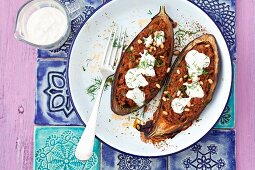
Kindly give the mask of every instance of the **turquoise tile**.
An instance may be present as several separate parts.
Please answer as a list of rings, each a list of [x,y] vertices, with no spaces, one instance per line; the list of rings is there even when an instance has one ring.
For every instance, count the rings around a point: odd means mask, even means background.
[[[35,127],[34,140],[34,170],[82,170],[86,169],[87,170],[96,170],[100,169],[100,143],[96,138],[92,157],[87,161],[81,161],[77,159],[74,154],[77,144],[82,133],[85,128],[77,127],[58,127],[47,126],[43,127]]]
[[[235,122],[235,93],[236,73],[236,65],[233,61],[233,71],[234,69],[233,75],[234,73],[233,79],[231,91],[230,97],[228,102],[219,120],[215,126],[215,128],[234,128]]]

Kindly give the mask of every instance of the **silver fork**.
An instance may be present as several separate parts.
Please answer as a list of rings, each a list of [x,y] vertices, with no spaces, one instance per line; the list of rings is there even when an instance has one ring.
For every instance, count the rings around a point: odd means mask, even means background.
[[[120,59],[124,43],[126,31],[121,28],[120,30],[116,29],[116,31],[113,30],[110,35],[107,45],[106,52],[105,50],[104,58],[100,67],[100,71],[102,75],[102,82],[99,89],[92,112],[88,121],[85,129],[76,148],[75,155],[77,159],[82,160],[88,160],[91,156],[93,152],[94,140],[95,136],[96,126],[98,111],[100,104],[101,98],[103,91],[105,83],[108,77],[114,74],[117,65]]]

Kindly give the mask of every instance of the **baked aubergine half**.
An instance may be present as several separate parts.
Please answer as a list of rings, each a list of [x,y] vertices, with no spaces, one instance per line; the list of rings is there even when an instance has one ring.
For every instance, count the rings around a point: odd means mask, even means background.
[[[155,97],[163,85],[167,74],[170,70],[170,67],[173,50],[174,41],[173,28],[174,23],[170,17],[166,14],[165,7],[161,6],[158,14],[152,18],[151,22],[138,34],[122,54],[120,61],[117,67],[112,86],[111,103],[111,108],[113,112],[119,115],[126,115],[141,108]]]
[[[216,41],[213,35],[205,34],[189,43],[181,52],[175,62],[170,72],[168,82],[162,94],[160,104],[157,110],[153,115],[153,119],[143,124],[137,124],[136,127],[141,133],[142,140],[154,143],[159,142],[168,138],[173,138],[175,135],[191,126],[194,120],[196,120],[207,105],[211,101],[216,86],[219,69],[219,55]]]

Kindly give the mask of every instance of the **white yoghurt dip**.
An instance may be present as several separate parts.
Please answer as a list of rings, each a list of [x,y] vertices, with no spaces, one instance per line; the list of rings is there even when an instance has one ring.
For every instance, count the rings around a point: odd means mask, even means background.
[[[139,89],[139,87],[144,87],[148,85],[148,83],[144,76],[143,75],[147,76],[151,76],[151,77],[155,76],[155,72],[154,68],[155,62],[155,58],[153,55],[149,54],[147,50],[144,50],[144,53],[140,53],[141,57],[140,61],[137,67],[128,70],[125,76],[125,81],[128,87],[133,89],[127,92],[126,97],[134,101],[138,106],[142,106],[144,102],[145,98],[145,96],[144,92]]]
[[[126,95],[126,97],[134,101],[139,107],[143,105],[145,100],[145,95],[143,91],[142,91],[138,88],[134,88],[133,90],[129,90]]]
[[[142,70],[141,70],[137,68],[132,68],[134,69],[129,69],[125,76],[125,80],[128,87],[131,88],[143,87],[147,85],[148,85],[148,83],[142,74]]]
[[[45,7],[35,11],[28,19],[26,27],[27,31],[26,33],[27,35],[27,40],[31,42],[32,43],[39,45],[48,45],[53,43],[59,40],[66,32],[68,28],[68,20],[66,15],[60,10],[56,8],[52,7]]]
[[[154,41],[156,42],[156,46],[158,47],[164,43],[165,41],[164,31],[157,31],[155,32],[154,33]]]
[[[208,67],[210,63],[210,58],[204,54],[199,52],[195,50],[190,50],[185,57],[185,60],[187,64],[188,73],[190,78],[192,79],[192,83],[187,83],[187,82],[182,85],[185,85],[187,87],[186,94],[190,97],[188,98],[176,98],[172,101],[171,106],[174,112],[179,114],[183,112],[186,106],[190,101],[193,98],[203,98],[204,96],[204,92],[198,81],[199,80],[198,77],[203,74],[204,68]]]
[[[148,76],[153,76],[151,77],[155,76],[155,72],[154,68],[155,62],[155,57],[153,55],[149,54],[147,50],[144,50],[144,53],[138,53],[142,56],[141,57],[138,67],[141,71],[143,75]]]
[[[125,81],[128,87],[133,89],[127,92],[126,97],[134,101],[138,106],[142,106],[144,104],[145,96],[144,92],[139,89],[139,87],[144,87],[148,85],[148,83],[144,76],[148,76],[153,77],[156,75],[154,70],[155,60],[156,60],[154,56],[147,52],[145,49],[143,53],[140,52],[141,57],[138,66],[135,68],[128,70],[125,76]],[[151,34],[147,37],[143,37],[145,47],[150,47],[151,44],[156,45],[156,47],[162,46],[165,41],[165,38],[164,31],[155,31],[154,34],[154,39]]]
[[[179,113],[179,114],[183,112],[186,105],[190,102],[190,98],[176,98],[172,101],[171,106],[173,109],[175,113]]]
[[[150,37],[144,38],[144,41],[145,47],[149,47],[153,42],[153,40],[152,35],[148,36]]]

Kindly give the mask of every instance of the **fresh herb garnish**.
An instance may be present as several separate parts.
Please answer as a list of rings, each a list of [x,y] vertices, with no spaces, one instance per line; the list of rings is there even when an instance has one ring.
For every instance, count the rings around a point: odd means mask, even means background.
[[[85,73],[86,69],[83,65],[82,67],[82,68]]]
[[[100,86],[102,82],[102,79],[98,77],[97,77],[93,79],[93,84],[86,89],[86,93],[92,98],[91,101],[93,101],[94,100],[98,90],[99,90]],[[104,90],[107,90],[113,80],[113,76],[109,76],[111,77],[108,77],[106,81],[104,86]]]
[[[104,87],[104,90],[107,90],[109,86],[110,86],[113,81],[113,75],[111,76],[109,76],[106,80]]]
[[[152,15],[152,14],[151,10],[148,10],[147,14]]]
[[[147,68],[149,65],[147,61],[146,60],[141,62],[140,62],[138,66],[138,68]]]
[[[200,31],[195,31],[195,32],[187,30],[182,29],[178,29],[180,30],[177,30],[175,34],[175,38],[176,46],[181,46],[181,44],[183,41],[185,36],[188,36],[186,35],[190,36],[197,33],[198,32]]]
[[[131,54],[129,57],[129,60],[133,60],[134,58]]]
[[[164,65],[164,60],[163,62],[160,58],[156,58],[155,63],[156,67],[160,67]]]
[[[126,52],[131,53],[132,52],[131,48],[128,48],[126,51]]]
[[[166,95],[168,99],[171,99],[171,97],[170,93],[167,93]]]
[[[185,90],[185,86],[183,86],[185,85],[181,86],[179,90],[182,92],[186,91]]]
[[[121,45],[119,41],[118,43],[118,38],[115,38],[113,42],[113,47],[121,48]]]
[[[93,101],[95,98],[96,93],[99,89],[102,82],[101,78],[99,78],[97,77],[92,80],[94,81],[93,84],[86,89],[87,94],[92,97],[91,101]]]
[[[202,74],[204,75],[208,74],[208,71],[204,69],[203,70]]]
[[[164,36],[161,34],[157,34],[156,37],[156,39],[161,39],[159,38]]]

